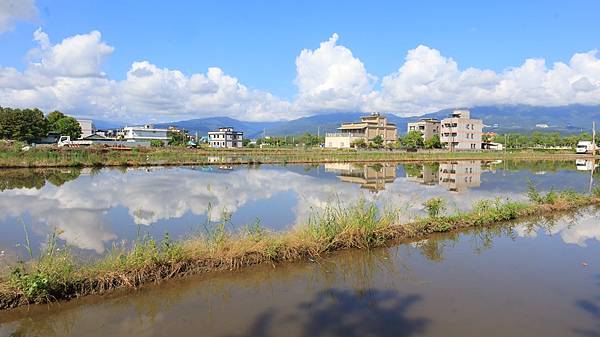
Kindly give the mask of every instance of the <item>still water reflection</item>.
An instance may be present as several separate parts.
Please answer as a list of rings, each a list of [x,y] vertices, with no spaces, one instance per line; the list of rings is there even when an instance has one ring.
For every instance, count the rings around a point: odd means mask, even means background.
[[[402,216],[407,220],[423,214],[422,202],[438,195],[448,200],[450,210],[470,208],[474,201],[484,198],[506,197],[524,199],[527,183],[530,179],[542,190],[571,188],[583,192],[589,190],[592,164],[576,162],[503,162],[458,161],[422,164],[367,163],[281,166],[267,165],[258,166],[109,169],[0,170],[0,251],[4,251],[2,260],[25,258],[25,230],[29,235],[34,253],[43,247],[50,232],[57,231],[62,242],[83,254],[94,255],[103,254],[115,244],[135,239],[140,232],[159,237],[168,232],[171,237],[181,238],[204,230],[204,226],[223,217],[231,218],[230,229],[257,222],[274,230],[284,230],[304,224],[313,212],[330,204],[340,202],[346,204],[363,198],[385,206],[390,205],[404,210]]]
[[[93,297],[48,307],[41,306],[0,313],[0,336],[290,336],[596,336],[600,330],[600,238],[566,243],[573,233],[587,231],[598,226],[598,209],[588,209],[576,214],[495,227],[473,229],[459,233],[434,236],[424,241],[369,251],[350,251],[338,253],[314,263],[305,262],[275,266],[260,266],[242,271],[168,282],[162,285],[146,288],[127,296]]]

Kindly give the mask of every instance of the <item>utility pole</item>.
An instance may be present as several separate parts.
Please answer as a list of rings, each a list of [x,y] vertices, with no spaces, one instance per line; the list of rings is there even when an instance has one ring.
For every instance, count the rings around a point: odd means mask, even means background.
[[[592,157],[591,162],[592,160],[592,165],[590,177],[589,189],[589,193],[592,193],[593,187],[593,176],[595,169],[596,162],[595,158],[596,154],[596,136],[595,121],[593,121],[592,124]]]
[[[592,144],[593,154],[592,152],[595,161],[596,149],[596,134],[595,121],[593,121],[592,124]]]

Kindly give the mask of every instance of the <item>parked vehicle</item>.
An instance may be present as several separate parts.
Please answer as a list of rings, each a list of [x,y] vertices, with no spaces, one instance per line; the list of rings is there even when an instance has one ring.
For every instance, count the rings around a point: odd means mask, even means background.
[[[591,154],[593,153],[595,149],[594,144],[590,141],[579,141],[576,148],[576,153],[579,154]]]
[[[76,140],[72,141],[70,137],[71,136],[61,136],[58,141],[57,145],[60,147],[64,147],[65,146],[70,147],[87,146],[92,145],[93,142],[90,140]]]
[[[89,146],[93,144],[102,145],[111,149],[117,150],[121,150],[134,148],[139,147],[150,147],[150,143],[145,141],[127,141],[108,139],[104,140],[92,140],[88,139],[80,140],[71,140],[70,136],[61,136],[58,141],[57,145],[60,147],[72,147]]]

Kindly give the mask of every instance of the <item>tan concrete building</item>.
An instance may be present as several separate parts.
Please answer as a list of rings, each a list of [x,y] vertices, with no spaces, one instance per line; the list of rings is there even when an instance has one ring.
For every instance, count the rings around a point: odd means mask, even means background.
[[[417,122],[408,123],[407,128],[407,132],[415,131],[419,131],[423,136],[423,140],[429,139],[435,135],[440,135],[440,129],[441,123],[437,119],[429,118],[424,118]]]
[[[350,148],[353,142],[362,138],[367,143],[371,141],[378,136],[382,136],[384,145],[397,141],[397,130],[396,125],[392,123],[388,123],[387,118],[378,113],[374,113],[368,116],[361,117],[361,122],[355,123],[344,123],[339,127],[337,128],[338,132],[332,133],[327,133],[325,139],[325,147],[332,148]]]
[[[457,109],[452,113],[451,117],[443,119],[441,122],[440,139],[443,146],[451,151],[456,150],[480,150],[482,147],[483,121],[479,119],[470,119],[470,111],[467,109]]]

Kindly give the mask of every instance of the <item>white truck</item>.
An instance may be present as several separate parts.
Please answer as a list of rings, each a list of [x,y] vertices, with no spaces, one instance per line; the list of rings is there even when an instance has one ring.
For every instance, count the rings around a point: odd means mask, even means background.
[[[58,147],[72,147],[89,146],[95,144],[101,145],[115,149],[129,149],[139,147],[150,147],[150,142],[128,141],[115,140],[111,139],[103,140],[71,140],[70,136],[61,136],[58,141],[57,144]]]
[[[591,154],[595,151],[595,147],[593,143],[590,141],[579,141],[576,147],[576,153],[579,154]]]
[[[72,147],[87,146],[92,145],[93,142],[90,140],[76,140],[72,141],[69,136],[61,136],[58,141],[57,145],[60,147],[65,147],[63,146]]]

